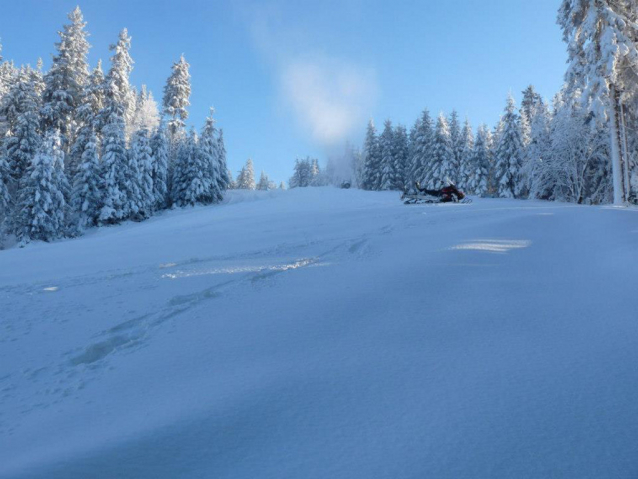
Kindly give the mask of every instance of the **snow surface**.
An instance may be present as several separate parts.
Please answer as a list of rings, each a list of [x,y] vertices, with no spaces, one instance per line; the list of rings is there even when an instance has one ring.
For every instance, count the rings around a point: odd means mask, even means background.
[[[396,194],[308,187],[285,192],[231,193],[227,205],[171,211],[145,222],[93,231],[83,238],[0,252],[0,478],[482,478],[634,478],[638,476],[638,210],[476,198],[472,205],[402,205]]]

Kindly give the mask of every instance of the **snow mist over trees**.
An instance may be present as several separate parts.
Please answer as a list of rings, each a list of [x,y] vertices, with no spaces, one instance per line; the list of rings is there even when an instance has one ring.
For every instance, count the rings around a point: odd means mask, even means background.
[[[126,28],[121,31],[116,43],[110,46],[112,54],[108,73],[104,73],[101,61],[91,70],[87,60],[89,49],[87,25],[78,6],[68,15],[69,23],[63,26],[50,69],[42,73],[40,61],[36,70],[27,65],[19,67],[2,57],[0,44],[0,247],[11,236],[23,245],[32,240],[46,241],[81,234],[86,228],[114,224],[127,220],[141,221],[166,208],[220,202],[231,184],[222,131],[216,127],[212,108],[200,135],[185,133],[191,92],[189,66],[183,55],[174,65],[163,92],[161,115],[152,93],[143,84],[139,91],[129,82],[134,63],[131,54],[131,38]]]

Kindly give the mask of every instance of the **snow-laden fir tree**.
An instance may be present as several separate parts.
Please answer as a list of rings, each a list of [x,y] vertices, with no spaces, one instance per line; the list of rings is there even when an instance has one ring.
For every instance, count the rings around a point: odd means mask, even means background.
[[[64,149],[73,143],[78,121],[76,117],[76,110],[81,104],[85,86],[89,76],[87,57],[90,46],[87,40],[88,34],[85,30],[86,25],[79,7],[76,7],[68,16],[70,23],[63,26],[63,31],[59,32],[60,42],[56,43],[57,54],[53,56],[51,66],[44,78],[45,88],[42,95],[43,101],[41,112],[42,120],[45,130],[52,128],[60,131],[63,136]]]
[[[393,189],[403,191],[406,186],[406,180],[408,167],[409,151],[409,143],[407,131],[404,125],[398,125],[394,132],[394,170]]]
[[[231,188],[233,182],[232,175],[227,165],[227,154],[225,146],[223,129],[219,129],[217,137],[217,164],[218,162],[217,170],[219,171],[218,182],[218,191],[223,195],[226,190]]]
[[[318,159],[312,159],[310,165],[310,186],[325,186],[326,182],[325,181],[325,176],[319,165]]]
[[[284,190],[286,190],[286,186],[284,182],[282,181],[279,186],[279,189],[283,191]]]
[[[21,178],[14,222],[14,233],[22,246],[32,240],[50,241],[64,236],[67,228],[66,221],[67,206],[66,197],[69,187],[64,171],[64,154],[61,148],[60,134],[55,130],[50,130],[41,144],[28,169],[26,174]]]
[[[6,223],[12,212],[12,199],[9,188],[9,185],[11,181],[8,164],[5,156],[0,147],[0,249],[2,248],[3,242],[3,238],[8,227]]]
[[[473,172],[474,166],[473,160],[474,150],[474,137],[472,129],[468,119],[466,117],[460,136],[460,141],[461,149],[459,159],[459,167],[458,182],[457,186],[462,189],[466,189]]]
[[[146,85],[143,85],[137,97],[135,104],[135,110],[132,121],[131,130],[134,132],[143,129],[149,132],[154,132],[160,124],[160,117],[157,104],[153,97],[152,92],[148,91]]]
[[[490,146],[491,141],[490,136],[490,132],[487,125],[483,124],[478,127],[472,155],[469,164],[468,170],[470,174],[467,178],[465,187],[468,193],[483,196],[487,195],[489,191],[489,179],[491,159]]]
[[[191,92],[190,76],[189,71],[190,66],[182,55],[179,61],[173,64],[171,73],[164,88],[163,103],[163,115],[169,118],[167,125],[167,131],[173,154],[176,153],[176,148],[180,141],[185,136],[185,122],[188,117],[188,112],[187,108],[190,104],[189,100]]]
[[[129,161],[131,165],[128,172],[136,174],[132,179],[137,197],[132,194],[129,199],[134,219],[144,219],[150,217],[153,213],[155,205],[155,195],[153,183],[154,169],[152,154],[152,149],[150,145],[149,133],[147,129],[141,128],[135,132],[131,140],[131,146],[129,152]]]
[[[509,94],[504,114],[502,118],[502,130],[495,149],[495,179],[499,197],[508,198],[520,198],[524,196],[525,190],[525,185],[521,174],[521,170],[523,162],[523,149],[521,139],[519,121],[519,117],[516,111],[515,103],[513,97]]]
[[[529,85],[522,93],[522,98],[520,110],[520,120],[521,140],[524,148],[526,148],[531,140],[531,124],[537,108],[543,103],[542,98],[536,91],[533,85]]]
[[[85,228],[97,226],[100,213],[102,195],[100,190],[102,169],[100,165],[98,153],[99,150],[98,137],[93,129],[88,136],[88,140],[84,143],[84,150],[73,181],[72,198],[72,206],[73,210],[77,216],[76,227],[79,233]]]
[[[308,158],[300,160],[296,158],[293,176],[290,178],[289,183],[290,188],[305,187],[313,186],[316,173],[315,169],[313,167],[314,163],[318,165],[317,160]]]
[[[449,181],[453,181],[453,175],[455,174],[456,168],[450,133],[447,120],[442,112],[438,118],[434,135],[431,167],[429,174],[426,178],[427,184],[429,188],[439,189],[447,185]]]
[[[267,191],[272,188],[271,187],[271,183],[269,179],[267,174],[262,170],[261,172],[259,181],[256,186],[256,189],[262,191]]]
[[[172,196],[174,204],[181,207],[188,206],[192,206],[198,203],[206,203],[208,200],[209,191],[205,182],[205,174],[207,167],[202,161],[202,156],[199,151],[197,135],[192,129],[187,138],[180,143],[174,167],[174,176],[172,186]]]
[[[410,165],[409,182],[408,187],[411,188],[417,181],[426,186],[427,179],[433,172],[433,156],[434,134],[434,127],[432,119],[428,110],[424,109],[420,118],[416,123],[411,133],[410,150]]]
[[[163,122],[152,136],[150,144],[152,153],[152,177],[154,204],[154,210],[161,210],[167,208],[169,201],[168,179],[169,147]]]
[[[241,170],[237,177],[236,182],[236,188],[241,189],[254,190],[256,186],[255,182],[254,173],[254,169],[252,159],[249,158],[246,162],[245,166]]]
[[[568,67],[565,78],[568,85],[571,89],[581,88],[583,99],[601,126],[608,121],[609,125],[611,159],[613,176],[614,204],[621,204],[627,200],[629,172],[621,153],[621,103],[636,94],[638,73],[638,25],[636,21],[636,2],[632,0],[563,0],[558,12],[558,23],[563,31],[563,37],[568,46]]]
[[[67,157],[67,174],[74,179],[77,167],[82,160],[86,146],[96,132],[100,131],[102,126],[99,121],[99,116],[100,112],[104,107],[104,76],[101,66],[101,60],[98,64],[89,77],[82,95],[82,102],[76,112],[76,121],[80,125],[74,142]]]
[[[363,150],[364,163],[363,176],[363,189],[370,190],[376,190],[380,188],[381,174],[381,154],[375,126],[373,121],[371,119],[368,124]]]
[[[18,80],[5,98],[6,113],[13,118],[9,137],[3,142],[11,176],[17,186],[25,173],[41,142],[41,138],[39,134],[39,119],[38,114],[39,100],[33,84],[26,70],[22,69]]]
[[[386,120],[384,124],[384,129],[378,140],[381,158],[380,167],[380,175],[379,190],[390,190],[394,188],[395,170],[394,172],[395,162],[394,153],[395,147],[394,130],[390,120]]]
[[[451,181],[456,184],[459,184],[460,177],[459,179],[462,157],[463,152],[462,133],[462,129],[457,111],[452,109],[449,119],[449,124],[450,137],[453,154],[453,161],[448,175]]]
[[[525,159],[523,167],[523,175],[526,182],[530,198],[543,199],[551,199],[553,187],[552,172],[552,148],[550,134],[550,124],[551,118],[548,106],[543,101],[531,110],[529,142],[525,151]]]
[[[207,117],[199,139],[199,150],[202,157],[202,163],[204,167],[204,179],[205,187],[208,192],[206,196],[206,203],[219,202],[223,199],[223,192],[222,187],[223,179],[221,178],[223,165],[221,163],[219,156],[218,132],[215,126],[214,113],[214,108],[210,108],[210,116]]]
[[[111,67],[105,79],[104,91],[104,106],[98,115],[102,139],[101,147],[102,183],[101,187],[102,195],[102,205],[99,220],[100,224],[111,224],[120,221],[128,216],[130,203],[127,197],[128,190],[126,186],[132,173],[128,172],[129,164],[126,148],[126,113],[130,109],[131,93],[129,79],[132,68],[132,60],[128,52],[130,45],[130,38],[126,29],[119,33],[118,43],[109,47],[114,52],[111,58]]]

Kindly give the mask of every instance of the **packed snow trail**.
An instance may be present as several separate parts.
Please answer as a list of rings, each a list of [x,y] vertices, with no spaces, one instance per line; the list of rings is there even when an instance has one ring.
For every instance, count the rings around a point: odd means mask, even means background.
[[[634,478],[638,476],[638,330],[636,299],[638,274],[638,210],[547,203],[478,199],[471,205],[403,205],[396,194],[320,188],[264,193],[231,192],[227,205],[172,211],[146,222],[92,231],[84,238],[0,252],[0,478],[44,478],[424,478]]]

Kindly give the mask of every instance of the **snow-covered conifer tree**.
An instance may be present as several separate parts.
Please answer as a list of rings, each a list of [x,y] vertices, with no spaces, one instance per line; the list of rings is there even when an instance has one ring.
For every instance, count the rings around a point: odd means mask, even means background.
[[[190,77],[189,70],[190,66],[182,55],[179,61],[173,64],[172,68],[172,72],[164,88],[163,105],[163,115],[169,118],[167,125],[167,131],[170,144],[173,152],[176,152],[176,146],[184,135],[185,122],[188,117],[188,112],[187,108],[190,104],[189,98],[191,93]]]
[[[381,176],[380,178],[379,189],[384,190],[391,190],[394,186],[395,173],[394,169],[395,165],[395,157],[394,159],[395,147],[394,130],[390,120],[386,120],[384,124],[384,129],[379,138],[379,148],[381,156],[380,169]]]
[[[470,166],[468,170],[470,173],[466,181],[466,188],[468,193],[483,196],[487,195],[489,191],[490,157],[490,144],[491,142],[489,128],[484,124],[479,126],[474,144],[473,153],[469,162]]]
[[[596,0],[563,0],[558,15],[558,22],[562,29],[564,39],[568,46],[568,68],[566,74],[566,80],[569,88],[583,90],[583,98],[600,125],[609,121],[610,145],[613,178],[614,204],[621,204],[627,200],[628,184],[628,169],[621,153],[620,128],[621,104],[626,98],[637,94],[636,79],[638,71],[638,25],[635,20],[636,1]]]
[[[223,197],[222,182],[222,170],[223,166],[220,161],[218,147],[218,134],[213,116],[214,112],[212,107],[201,132],[199,143],[199,150],[202,157],[201,161],[204,168],[204,180],[205,186],[208,192],[206,202],[217,202],[221,201]]]
[[[233,182],[232,175],[227,165],[227,156],[223,134],[223,129],[219,129],[217,141],[217,153],[218,171],[221,173],[218,177],[218,190],[222,193],[228,189],[230,189]]]
[[[67,172],[71,179],[75,177],[77,166],[81,163],[87,143],[90,141],[92,136],[102,129],[99,120],[99,115],[104,105],[104,76],[101,66],[101,61],[98,61],[98,65],[92,72],[86,84],[82,97],[82,102],[76,111],[76,120],[79,126],[74,142],[67,157]]]
[[[9,188],[9,185],[11,181],[8,164],[0,148],[0,248],[2,248],[3,241],[3,237],[7,228],[6,223],[12,213],[12,199]]]
[[[502,119],[502,130],[495,151],[495,178],[498,190],[498,196],[506,198],[519,198],[523,196],[525,191],[525,186],[521,176],[521,170],[523,162],[523,149],[521,139],[519,124],[519,118],[517,113],[513,97],[509,95],[507,100],[507,104]]]
[[[433,156],[434,134],[434,128],[432,119],[428,110],[424,109],[420,118],[416,123],[411,133],[412,138],[410,142],[410,165],[409,182],[408,187],[411,188],[415,182],[419,182],[426,186],[427,178],[433,174]]]
[[[260,175],[260,179],[256,186],[256,190],[267,191],[270,189],[270,182],[267,174],[262,170]]]
[[[449,124],[450,137],[453,154],[453,161],[448,175],[451,181],[456,184],[460,184],[460,171],[464,145],[463,146],[462,129],[458,115],[455,109],[450,113]]]
[[[394,132],[394,170],[393,189],[399,190],[401,191],[405,189],[407,176],[409,152],[409,143],[407,131],[404,125],[398,125]]]
[[[152,178],[154,202],[154,210],[160,210],[166,208],[168,204],[168,165],[169,159],[168,142],[163,124],[161,124],[152,137],[150,145],[152,152]]]
[[[284,182],[282,181],[279,186],[279,189],[282,190],[286,190],[286,187]]]
[[[175,163],[172,194],[173,201],[176,205],[181,207],[194,205],[198,203],[207,203],[209,192],[206,187],[205,180],[205,176],[206,166],[201,163],[202,156],[199,151],[197,135],[192,130],[187,138],[181,142]]]
[[[532,198],[543,199],[549,199],[552,194],[553,185],[552,174],[552,148],[550,134],[550,117],[549,110],[546,104],[542,102],[531,110],[531,120],[529,138],[529,142],[526,149],[525,160],[523,167],[523,174],[529,190],[529,196]]]
[[[72,206],[74,211],[77,215],[77,228],[79,232],[88,227],[97,226],[100,213],[102,194],[100,190],[101,180],[100,176],[102,171],[99,161],[98,150],[99,152],[98,137],[93,130],[85,143],[85,148],[77,169],[73,182],[72,199]]]
[[[380,188],[381,174],[380,168],[381,164],[381,157],[378,138],[377,139],[376,129],[372,120],[370,120],[368,124],[364,146],[363,154],[364,158],[363,183],[363,188],[367,190],[376,190]]]
[[[466,119],[462,128],[459,142],[461,146],[458,180],[458,186],[462,189],[466,189],[475,167],[473,162],[474,150],[474,136],[468,119]]]
[[[138,95],[135,104],[135,110],[132,121],[131,130],[134,132],[143,129],[153,133],[159,125],[160,121],[158,107],[156,102],[153,97],[152,92],[147,90],[146,85],[142,85],[141,90]]]
[[[39,100],[33,83],[30,79],[26,70],[22,70],[19,79],[8,94],[5,103],[7,115],[16,119],[11,121],[12,125],[10,135],[4,142],[10,173],[15,185],[19,184],[40,144],[38,108]]]
[[[447,185],[448,180],[454,181],[453,176],[456,170],[455,162],[450,133],[446,117],[441,113],[438,118],[435,131],[432,152],[432,168],[428,177],[426,178],[428,187],[437,189]]]
[[[44,77],[45,88],[43,94],[43,103],[41,112],[44,128],[48,129],[52,128],[60,131],[63,136],[64,148],[73,143],[78,121],[76,117],[76,109],[80,106],[85,86],[89,76],[87,57],[90,46],[87,40],[88,34],[85,30],[86,25],[79,7],[76,7],[68,16],[71,23],[64,26],[63,31],[59,32],[60,42],[56,44],[57,53],[53,58],[51,67]]]
[[[131,176],[130,182],[132,186],[129,190],[129,209],[135,219],[142,219],[150,217],[153,213],[155,204],[155,197],[153,183],[154,167],[149,137],[149,131],[142,127],[140,130],[136,131],[132,138],[128,157],[130,165],[128,171]]]
[[[66,221],[67,205],[65,197],[68,191],[68,184],[64,171],[64,154],[61,148],[60,134],[56,130],[51,130],[45,138],[29,166],[27,173],[21,178],[14,222],[14,232],[19,242],[23,245],[32,240],[48,241],[62,237],[66,232]]]
[[[254,190],[256,186],[254,176],[254,171],[252,159],[249,158],[246,162],[245,166],[241,170],[236,180],[236,184],[238,189],[243,189]]]

